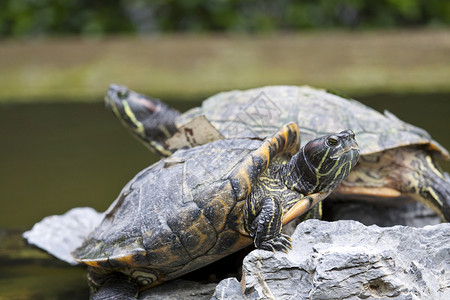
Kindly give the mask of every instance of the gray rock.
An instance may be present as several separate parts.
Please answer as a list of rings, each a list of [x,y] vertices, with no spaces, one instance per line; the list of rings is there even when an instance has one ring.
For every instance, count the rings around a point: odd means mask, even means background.
[[[397,225],[401,225],[415,227],[423,227],[429,225],[435,225],[441,223],[441,218],[433,211],[419,202],[399,203],[392,204],[384,203],[385,204],[353,201],[339,201],[331,199],[326,199],[323,204],[323,210],[325,214],[323,220],[331,221],[346,220],[354,220],[360,222],[365,225],[377,225],[383,227],[388,227]],[[294,221],[282,227],[284,233],[291,236],[294,232],[297,226],[301,221]]]
[[[293,249],[287,254],[257,250],[250,253],[244,260],[241,284],[234,278],[229,278],[222,281],[215,288],[215,284],[202,284],[184,280],[176,280],[141,293],[139,300],[162,299],[312,299],[359,299],[363,298],[398,299],[450,299],[450,223],[417,228],[398,226],[383,228],[376,226],[367,227],[356,221],[327,222],[309,219],[298,226],[293,235]],[[58,258],[72,264],[76,263],[69,253],[81,244],[83,240],[100,222],[103,215],[90,208],[76,208],[60,216],[52,216],[44,219],[23,235],[29,243],[44,249]],[[368,205],[354,207],[347,204],[341,206],[342,210],[335,210],[340,218],[351,217],[360,219],[369,224],[373,222],[386,226],[397,222],[415,226],[422,226],[428,222],[437,222],[429,211],[422,211],[418,205],[389,214],[391,210],[372,208]]]
[[[367,227],[356,221],[327,222],[309,219],[298,226],[293,236],[293,249],[288,254],[255,250],[245,258],[241,283],[244,291],[243,299],[364,299],[368,298],[389,299],[450,299],[450,223],[417,228],[398,226],[383,228],[372,226]],[[215,296],[211,299],[242,299],[235,296],[241,295],[241,287],[227,279],[217,286],[215,295],[226,295],[220,298]],[[232,291],[222,292],[225,284]]]
[[[78,264],[71,255],[72,251],[81,245],[84,240],[88,235],[102,220],[104,214],[96,212],[93,208],[87,207],[74,208],[62,215],[55,215],[46,217],[42,220],[34,225],[31,230],[24,232],[23,236],[28,243],[44,250],[61,260],[73,265]]]
[[[358,221],[366,225],[376,225],[386,227],[400,225],[415,227],[423,227],[429,225],[435,225],[441,223],[441,218],[430,209],[419,202],[406,203],[395,205],[378,205],[369,203],[353,202],[337,202],[329,201],[323,205],[328,205],[325,209],[330,215],[329,218],[330,221],[345,220],[353,220]]]
[[[236,278],[232,277],[233,278],[228,278],[223,280],[216,286],[215,291],[211,299],[212,300],[218,300],[233,299],[237,300],[244,299],[241,290],[241,286],[239,282]]]
[[[201,284],[196,282],[184,280],[175,280],[165,284],[145,291],[140,294],[138,300],[175,300],[182,299],[191,300],[189,299],[195,300],[210,299],[215,290],[216,284],[212,283],[206,284]]]

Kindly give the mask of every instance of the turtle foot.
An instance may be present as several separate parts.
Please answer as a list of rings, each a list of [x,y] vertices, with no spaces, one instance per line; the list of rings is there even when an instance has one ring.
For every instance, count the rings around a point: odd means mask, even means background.
[[[258,248],[261,249],[274,252],[277,251],[282,251],[286,253],[288,253],[288,251],[292,249],[291,241],[290,237],[284,234],[281,234],[280,236],[261,242]]]

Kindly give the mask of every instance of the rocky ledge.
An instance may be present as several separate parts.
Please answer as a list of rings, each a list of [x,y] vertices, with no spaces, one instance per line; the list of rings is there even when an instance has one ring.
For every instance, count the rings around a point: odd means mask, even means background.
[[[240,282],[234,277],[222,280],[215,288],[213,284],[202,285],[198,283],[176,280],[142,294],[140,299],[174,299],[178,297],[189,299],[233,300],[242,299],[419,299],[450,299],[450,223],[446,223],[416,228],[406,226],[380,227],[375,225],[366,226],[356,221],[346,220],[331,222],[315,220],[308,220],[298,225],[292,237],[293,249],[287,254],[279,252],[274,253],[260,250],[251,251],[244,260],[242,270],[242,278]]]
[[[394,299],[450,299],[450,223],[417,228],[398,226],[384,228],[376,226],[366,226],[356,221],[345,221],[327,222],[316,220],[308,220],[299,225],[292,236],[293,248],[288,254],[254,250],[244,259],[242,279],[240,283],[234,278],[227,278],[217,285],[212,299],[364,299],[371,298]]]
[[[371,210],[369,214],[364,214],[360,207],[346,205],[344,210],[340,210],[339,218],[350,218],[359,217],[361,221],[367,224],[375,223],[392,227],[367,226],[357,221],[349,220],[331,221],[308,220],[299,224],[292,235],[293,249],[288,253],[254,250],[245,257],[242,268],[242,277],[240,282],[234,277],[222,280],[218,285],[213,283],[204,284],[184,279],[175,280],[140,294],[139,300],[160,299],[317,299],[365,299],[369,298],[386,299],[450,299],[450,223],[430,225],[420,228],[411,227],[439,221],[434,216],[414,209],[407,213],[409,217],[402,218],[398,211],[384,210]],[[89,208],[76,208],[61,216],[54,216],[46,218],[23,236],[30,242],[69,263],[76,264],[70,256],[70,249],[74,249],[101,219],[102,215]],[[64,234],[64,228],[77,228],[78,236]],[[393,220],[410,226],[391,226]],[[382,222],[377,221],[377,215],[383,216],[386,220]],[[198,270],[204,276],[207,271]],[[360,218],[369,215],[371,218]],[[412,225],[409,220],[415,220]],[[386,215],[393,217],[386,219]]]

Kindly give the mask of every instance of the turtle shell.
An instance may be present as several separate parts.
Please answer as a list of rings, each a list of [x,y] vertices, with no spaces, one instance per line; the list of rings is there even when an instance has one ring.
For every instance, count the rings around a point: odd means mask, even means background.
[[[219,139],[240,137],[263,138],[269,135],[279,126],[287,122],[296,122],[300,128],[302,147],[312,139],[350,128],[355,133],[360,149],[360,160],[350,174],[333,193],[334,198],[347,200],[352,199],[398,203],[408,199],[421,201],[432,209],[444,219],[450,220],[449,200],[450,190],[447,176],[441,172],[433,154],[439,154],[448,160],[450,154],[431,137],[426,131],[402,121],[387,111],[382,114],[354,100],[349,100],[325,91],[305,86],[271,86],[242,91],[232,91],[220,93],[209,98],[203,102],[202,106],[181,114],[170,108],[156,110],[146,109],[144,103],[157,103],[151,99],[119,86],[111,86],[104,98],[126,114],[116,115],[122,120],[128,117],[132,119],[124,125],[136,133],[136,128],[145,127],[145,139],[139,136],[140,140],[156,153],[163,156],[169,155],[178,149],[186,147],[194,147]],[[153,126],[145,126],[147,118],[161,120],[156,131]],[[158,139],[152,135],[152,131],[158,133],[160,128],[167,129],[167,133]],[[132,103],[136,109],[127,110],[121,107],[121,103]],[[138,107],[143,107],[144,114],[138,114]],[[163,118],[168,113],[176,118]],[[168,129],[176,127],[175,133]]]
[[[82,246],[72,253],[77,261],[98,268],[118,269],[139,280],[141,284],[154,284],[174,278],[207,264],[236,251],[252,242],[243,226],[242,206],[259,174],[265,170],[275,156],[282,155],[290,156],[298,151],[299,138],[298,129],[295,124],[290,124],[266,141],[247,139],[220,140],[198,147],[179,151],[170,157],[162,160],[145,169],[135,176],[124,188],[116,200],[105,213],[104,219],[95,231],[91,233]]]
[[[382,114],[352,99],[346,99],[323,90],[313,88],[306,86],[269,86],[243,91],[237,90],[219,93],[205,100],[201,107],[195,108],[178,117],[177,122],[180,126],[203,114],[224,137],[258,137],[263,138],[269,136],[282,124],[295,121],[298,125],[301,135],[302,147],[309,141],[320,136],[344,130],[350,128],[354,131],[360,148],[360,154],[365,155],[403,146],[414,145],[425,145],[448,159],[449,154],[441,145],[432,139],[428,133],[422,129],[402,121],[387,111]]]

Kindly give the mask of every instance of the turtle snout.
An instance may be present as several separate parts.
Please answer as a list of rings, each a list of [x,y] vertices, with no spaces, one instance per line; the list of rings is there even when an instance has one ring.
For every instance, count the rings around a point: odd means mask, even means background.
[[[355,150],[359,152],[359,146],[355,138],[355,133],[350,129],[349,129],[339,133],[340,138],[342,139],[344,148],[346,151]]]
[[[341,138],[345,140],[352,139],[354,140],[355,138],[355,133],[350,129],[342,131],[337,135]]]
[[[118,92],[124,89],[122,86],[114,84],[110,84],[110,85],[106,93],[104,98],[106,107],[110,109],[112,108],[113,104],[113,103],[118,102],[117,99]]]
[[[110,84],[109,88],[108,89],[109,92],[116,92],[121,89],[124,89],[124,87],[120,85],[116,84]]]
[[[106,103],[111,102],[119,102],[123,99],[129,96],[129,91],[127,87],[119,85],[113,84],[112,83],[109,87],[105,96],[105,99]]]

